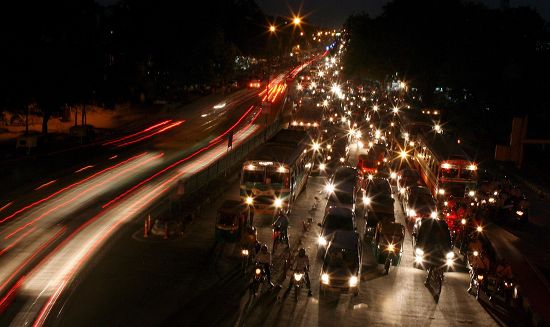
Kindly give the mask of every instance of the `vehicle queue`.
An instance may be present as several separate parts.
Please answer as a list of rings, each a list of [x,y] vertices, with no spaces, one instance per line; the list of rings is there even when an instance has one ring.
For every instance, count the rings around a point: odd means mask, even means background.
[[[320,123],[311,124],[289,121],[289,129],[279,132],[284,135],[311,128],[316,131],[302,134],[293,141],[287,138],[287,151],[273,145],[281,135],[276,136],[256,152],[243,166],[241,177],[241,199],[248,209],[247,227],[242,239],[243,269],[249,277],[252,272],[251,296],[261,292],[262,285],[272,288],[270,268],[277,244],[285,244],[285,268],[294,268],[288,288],[295,288],[296,299],[304,283],[312,294],[309,276],[309,257],[302,247],[294,259],[290,254],[287,214],[292,210],[292,204],[305,186],[312,169],[327,177],[324,197],[327,202],[321,222],[317,224],[318,232],[317,259],[322,263],[319,292],[336,291],[358,294],[363,262],[363,247],[371,250],[377,263],[383,265],[386,274],[401,262],[406,227],[395,221],[394,200],[401,202],[412,237],[414,256],[414,266],[427,271],[425,286],[432,290],[437,303],[443,285],[444,273],[464,264],[471,272],[470,290],[478,297],[481,289],[494,298],[503,297],[505,303],[512,303],[512,276],[508,265],[491,257],[490,244],[483,234],[484,219],[500,216],[505,212],[523,222],[528,218],[527,200],[508,184],[494,181],[478,183],[478,166],[456,144],[445,139],[441,129],[421,123],[399,114],[399,110],[406,107],[403,92],[387,90],[377,85],[354,86],[351,82],[341,86],[329,81],[330,72],[337,71],[338,57],[327,58],[313,69],[317,73],[298,80],[297,94],[308,98],[304,102],[300,101],[297,110],[306,102],[323,111]],[[267,244],[258,244],[254,224],[273,224],[273,244],[270,252]],[[356,166],[350,156],[352,146],[359,152]],[[358,231],[359,225],[364,225],[364,234]]]

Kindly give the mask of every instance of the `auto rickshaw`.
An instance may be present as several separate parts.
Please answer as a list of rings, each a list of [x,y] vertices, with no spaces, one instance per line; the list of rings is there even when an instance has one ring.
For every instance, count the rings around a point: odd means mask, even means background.
[[[216,241],[232,242],[236,242],[240,240],[241,232],[246,226],[248,211],[249,210],[246,204],[241,201],[235,200],[227,200],[222,203],[221,207],[217,210],[218,213],[215,228]]]
[[[375,235],[372,242],[374,255],[379,264],[384,264],[385,274],[389,273],[389,269],[391,265],[396,266],[400,263],[403,251],[403,244],[405,236],[405,229],[403,225],[389,220],[384,220],[377,223]]]

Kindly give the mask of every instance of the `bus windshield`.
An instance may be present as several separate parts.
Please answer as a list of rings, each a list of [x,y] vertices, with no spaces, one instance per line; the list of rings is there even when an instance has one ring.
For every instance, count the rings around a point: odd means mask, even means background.
[[[244,170],[243,173],[243,182],[246,183],[263,183],[264,181],[264,171],[262,170]]]
[[[476,174],[475,170],[471,170],[464,168],[462,168],[460,173],[460,177],[463,179],[466,179],[471,180],[475,179],[476,175]]]
[[[441,171],[441,177],[444,178],[458,178],[458,171],[460,171],[456,168],[442,168]]]
[[[275,169],[269,167],[266,173],[266,184],[268,180],[273,184],[284,184],[286,185],[288,181],[288,173],[283,173],[279,172]]]

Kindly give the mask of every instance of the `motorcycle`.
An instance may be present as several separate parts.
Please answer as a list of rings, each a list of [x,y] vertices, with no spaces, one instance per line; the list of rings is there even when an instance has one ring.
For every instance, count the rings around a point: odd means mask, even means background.
[[[278,243],[279,244],[284,244],[288,246],[289,248],[288,231],[284,233],[279,229],[274,228],[273,231],[273,241],[272,254],[274,254],[277,248]]]
[[[250,288],[251,295],[255,297],[259,294],[260,290],[262,284],[266,284],[268,283],[265,269],[263,265],[259,263],[257,263],[256,262],[253,276],[252,281]]]
[[[471,280],[471,286],[475,287],[475,295],[476,299],[479,299],[480,292],[485,288],[486,275],[486,271],[483,269],[479,269],[473,268],[470,272]]]
[[[512,279],[508,278],[501,279],[497,279],[495,284],[493,290],[489,295],[489,301],[492,303],[499,303],[504,306],[509,308],[512,307],[512,301],[517,298],[518,291]]]
[[[293,286],[295,291],[294,296],[295,294],[295,299],[297,302],[300,291],[300,289],[304,287],[305,272],[301,271],[295,271],[293,274]]]

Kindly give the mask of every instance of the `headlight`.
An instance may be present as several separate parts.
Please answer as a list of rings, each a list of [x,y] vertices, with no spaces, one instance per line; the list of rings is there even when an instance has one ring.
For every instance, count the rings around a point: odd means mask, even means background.
[[[329,192],[329,194],[334,192],[334,185],[332,183],[328,183],[327,185],[326,183],[325,189],[328,194]]]
[[[483,231],[483,227],[481,226],[477,226],[476,231],[481,233]]]
[[[461,218],[461,224],[464,225],[465,225],[467,221],[465,221],[467,220],[463,218],[462,220]]]
[[[256,267],[255,273],[256,275],[260,275],[261,273],[261,269],[257,268]]]
[[[418,256],[422,256],[424,255],[424,251],[422,249],[418,248],[415,249],[415,254]]]
[[[516,211],[516,213],[518,216],[522,216],[524,214],[523,211],[518,211],[520,210]]]
[[[371,174],[369,174],[368,177],[369,180],[373,180],[373,175]]]
[[[340,163],[341,161],[343,163],[345,160],[345,158],[341,157],[340,159]]]
[[[369,205],[371,201],[369,197],[365,196],[363,198],[363,202],[365,205]]]
[[[319,236],[318,241],[319,245],[325,246],[327,245],[327,241],[323,236]]]
[[[492,197],[491,196],[488,200],[489,203],[494,203],[495,201],[496,200]]]
[[[329,283],[329,278],[328,274],[324,273],[321,276],[321,280],[322,284],[328,285]]]
[[[319,165],[319,169],[322,171],[325,170],[326,167],[324,163],[322,163]]]
[[[304,274],[299,273],[295,273],[294,275],[294,279],[297,281],[300,281],[302,279],[303,275]]]
[[[443,195],[445,194],[445,189],[438,189],[438,194]]]
[[[395,248],[394,244],[391,244],[391,243],[387,246],[387,250],[391,252],[392,252],[396,249]]]
[[[451,251],[452,252],[448,252],[446,255],[446,257],[448,260],[452,260],[454,258],[455,254],[455,253]]]
[[[242,251],[242,255],[247,256],[249,255],[249,253],[248,249],[243,249]]]
[[[477,274],[477,278],[479,281],[483,280],[484,276],[480,274],[478,276]]]
[[[397,177],[396,173],[395,172],[391,172],[390,174],[390,178],[392,179],[396,179]]]
[[[357,286],[358,280],[359,279],[355,276],[351,276],[353,277],[350,277],[349,284],[350,287],[354,287]]]
[[[278,198],[276,198],[274,202],[274,204],[276,208],[280,208],[282,205],[283,204],[282,199]]]
[[[475,195],[475,191],[471,190],[471,192],[470,190],[468,194],[470,197],[474,197]]]
[[[406,189],[402,188],[398,191],[402,194],[405,194],[405,190]]]
[[[431,211],[430,217],[434,219],[437,218],[437,212],[433,211],[432,213]]]
[[[409,210],[409,217],[415,217],[416,215],[416,214],[415,210],[411,210],[413,209]]]

